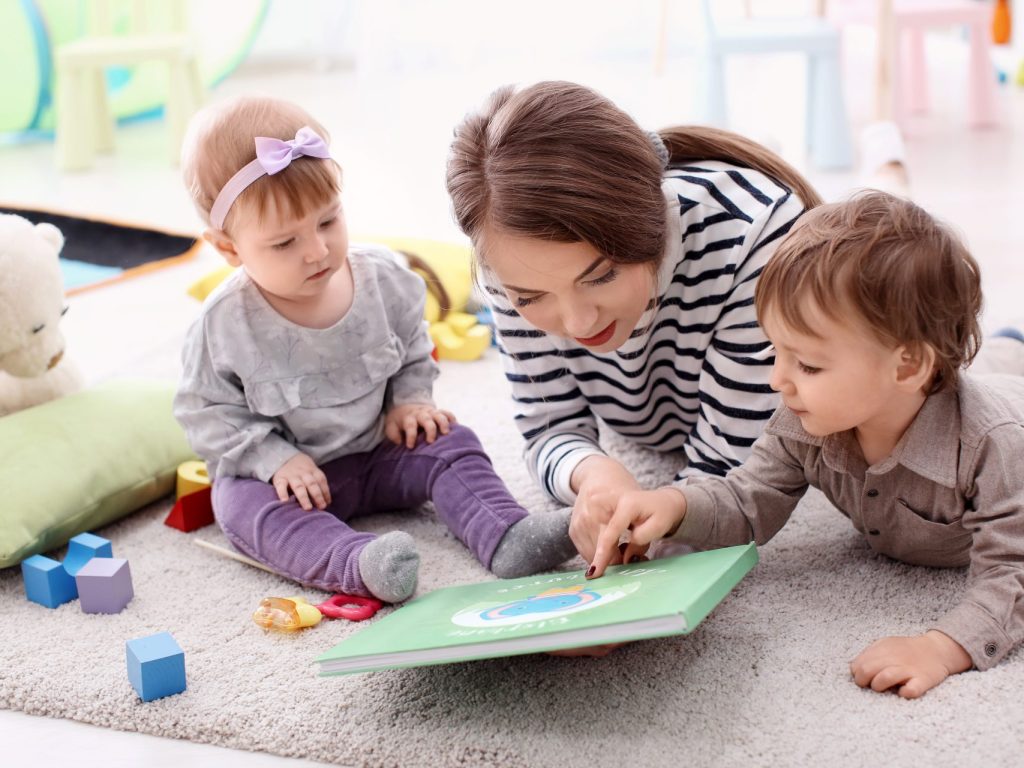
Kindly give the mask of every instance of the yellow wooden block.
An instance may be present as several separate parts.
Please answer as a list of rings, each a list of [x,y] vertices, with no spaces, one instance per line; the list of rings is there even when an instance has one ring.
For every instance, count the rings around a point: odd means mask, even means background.
[[[197,460],[185,462],[177,467],[176,498],[178,499],[208,487],[211,483],[205,462]]]

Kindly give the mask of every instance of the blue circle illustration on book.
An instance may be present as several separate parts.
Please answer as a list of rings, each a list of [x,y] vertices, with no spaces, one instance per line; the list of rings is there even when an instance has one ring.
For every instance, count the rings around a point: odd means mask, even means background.
[[[568,587],[554,588],[518,599],[497,604],[492,603],[472,605],[461,610],[452,617],[452,622],[457,625],[471,627],[494,627],[557,618],[609,604],[636,590],[640,583],[631,583],[602,588],[589,585],[576,585]]]

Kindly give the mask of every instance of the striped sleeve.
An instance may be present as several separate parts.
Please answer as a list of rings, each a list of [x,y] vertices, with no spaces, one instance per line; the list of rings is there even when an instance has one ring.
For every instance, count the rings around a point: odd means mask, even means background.
[[[794,194],[787,193],[751,222],[736,263],[735,279],[724,301],[699,372],[698,389],[699,409],[696,423],[683,446],[688,461],[678,478],[702,474],[723,475],[746,459],[778,404],[778,395],[768,385],[774,358],[764,353],[769,343],[757,321],[754,296],[757,278],[779,242],[803,211],[803,204]]]
[[[511,385],[516,424],[526,441],[524,453],[528,469],[534,479],[547,494],[559,502],[569,505],[576,499],[569,483],[573,470],[586,457],[604,453],[598,445],[597,421],[579,388],[575,376],[564,364],[562,351],[545,332],[538,330],[522,319],[501,289],[485,283],[481,287],[492,310],[506,377]]]

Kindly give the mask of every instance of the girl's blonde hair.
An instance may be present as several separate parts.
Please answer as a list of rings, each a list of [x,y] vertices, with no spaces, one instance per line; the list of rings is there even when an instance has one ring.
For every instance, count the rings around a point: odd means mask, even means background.
[[[219,192],[236,172],[256,157],[255,138],[259,135],[291,141],[299,129],[308,125],[329,144],[329,136],[323,126],[297,105],[276,98],[246,97],[205,108],[192,119],[185,138],[182,155],[182,169],[185,184],[203,221],[210,227],[210,211]],[[340,167],[333,161],[300,156],[278,174],[259,178],[240,193],[225,218],[224,230],[228,232],[239,209],[255,212],[258,219],[264,217],[271,200],[283,208],[282,215],[299,218],[338,195],[341,182]]]
[[[657,266],[665,251],[666,205],[661,188],[664,164],[647,133],[628,115],[603,96],[586,87],[569,82],[548,81],[517,90],[509,85],[495,91],[481,110],[467,116],[456,129],[447,165],[447,186],[457,222],[478,248],[487,229],[558,242],[587,242],[613,262]],[[794,192],[808,208],[821,200],[799,173],[766,148],[732,133],[707,127],[677,127],[659,132],[674,165],[700,160],[720,160],[762,172]]]
[[[836,322],[856,323],[892,349],[905,344],[912,349],[927,345],[936,353],[935,374],[928,393],[955,388],[958,370],[969,363],[978,351],[981,337],[978,319],[982,304],[979,267],[960,238],[951,229],[908,200],[871,190],[844,202],[825,204],[805,214],[782,240],[760,276],[754,293],[758,318],[763,326],[766,313],[779,318],[784,325],[807,335],[819,335],[808,313],[808,302]]]

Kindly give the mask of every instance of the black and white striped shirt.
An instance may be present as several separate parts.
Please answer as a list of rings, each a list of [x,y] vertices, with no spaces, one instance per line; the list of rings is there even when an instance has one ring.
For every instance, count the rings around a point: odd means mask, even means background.
[[[569,482],[574,468],[586,457],[599,453],[597,420],[637,443],[661,451],[684,450],[687,464],[679,475],[722,474],[743,462],[779,401],[768,385],[773,357],[762,355],[768,343],[755,318],[754,289],[757,277],[779,241],[803,211],[803,203],[789,190],[761,173],[720,162],[705,162],[667,169],[662,183],[668,206],[668,242],[658,277],[658,293],[628,341],[616,351],[596,354],[572,341],[537,330],[520,316],[488,271],[480,271],[494,316],[505,370],[517,408],[516,421],[526,441],[525,455],[531,474],[552,497],[569,505],[576,499]]]

